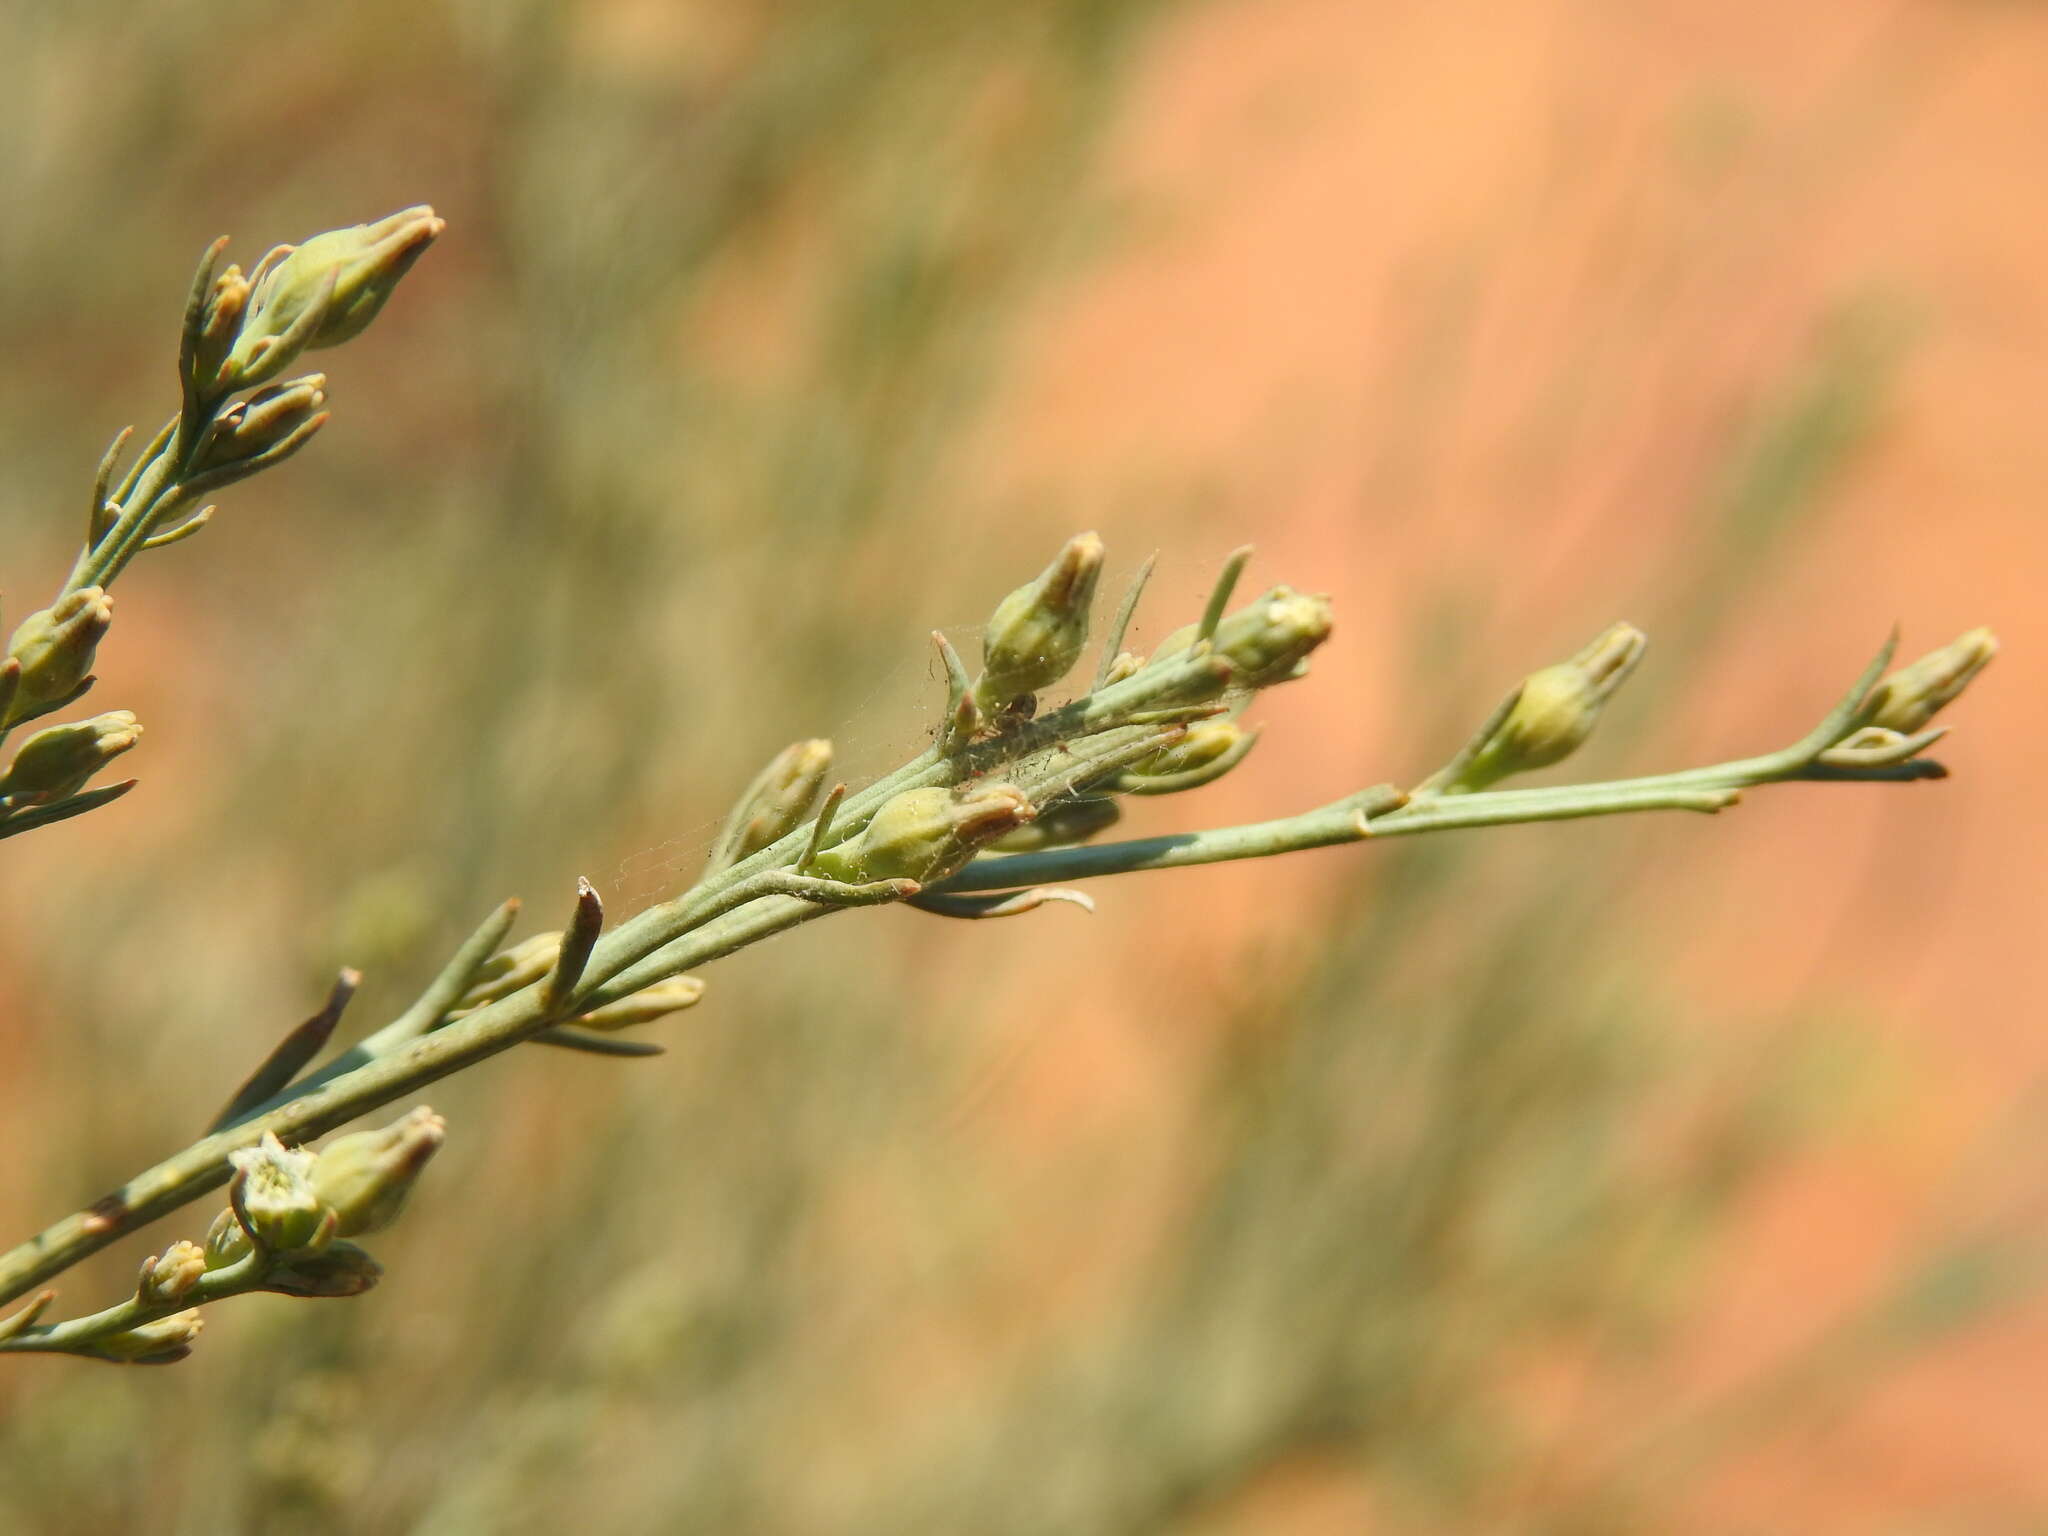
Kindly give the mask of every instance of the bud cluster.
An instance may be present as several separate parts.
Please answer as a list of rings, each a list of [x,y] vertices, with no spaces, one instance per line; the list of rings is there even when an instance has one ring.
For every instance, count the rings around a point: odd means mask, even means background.
[[[381,1230],[396,1218],[423,1168],[445,1140],[445,1121],[422,1105],[384,1128],[342,1136],[320,1151],[286,1147],[268,1131],[257,1146],[229,1154],[236,1171],[230,1187],[232,1205],[216,1218],[205,1242],[204,1265],[210,1272],[240,1261],[255,1247],[298,1268],[306,1285],[310,1258],[334,1251],[335,1240]],[[299,1291],[295,1294],[347,1294],[347,1292]]]

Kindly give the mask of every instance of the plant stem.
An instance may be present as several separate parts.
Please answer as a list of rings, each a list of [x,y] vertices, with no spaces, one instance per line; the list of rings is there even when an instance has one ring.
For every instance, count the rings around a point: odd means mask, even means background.
[[[814,818],[772,845],[597,938],[573,983],[535,984],[450,1022],[442,1022],[473,967],[510,925],[509,907],[493,915],[403,1018],[311,1076],[0,1257],[0,1303],[20,1296],[118,1238],[228,1182],[231,1154],[272,1132],[289,1144],[310,1140],[466,1067],[554,1030],[574,1017],[847,906],[901,902],[921,891],[914,881],[843,884],[798,872],[822,838]],[[1816,730],[1783,751],[1696,770],[1602,783],[1449,795],[1378,786],[1289,818],[1182,835],[976,859],[932,891],[964,894],[1259,857],[1396,835],[1655,810],[1717,811],[1752,785],[1819,776],[1818,756],[1868,719],[1870,690],[1889,659],[1889,645]],[[1036,805],[1081,792],[1178,737],[1187,718],[1215,711],[1211,701],[1231,677],[1227,662],[1206,652],[1169,659],[1012,730],[948,754],[936,746],[837,806],[835,841],[855,837],[883,804],[907,789],[956,784],[1000,770]],[[1873,767],[1827,767],[1828,778],[1881,782],[1940,770],[1915,759]]]

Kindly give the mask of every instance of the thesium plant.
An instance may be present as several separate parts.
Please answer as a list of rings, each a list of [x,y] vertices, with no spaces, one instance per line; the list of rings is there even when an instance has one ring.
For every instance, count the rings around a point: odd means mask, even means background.
[[[1750,789],[1783,782],[1896,783],[1943,776],[1925,753],[1943,732],[1931,723],[1996,651],[1979,629],[1895,672],[1889,642],[1808,733],[1783,749],[1645,778],[1516,789],[1498,785],[1570,757],[1641,658],[1643,634],[1615,623],[1574,657],[1531,673],[1442,767],[1270,821],[1128,841],[1107,840],[1123,796],[1185,794],[1229,773],[1257,744],[1241,717],[1259,691],[1300,678],[1333,627],[1329,599],[1279,585],[1233,608],[1248,549],[1228,560],[1203,611],[1146,657],[1122,645],[1145,582],[1141,569],[1088,660],[1104,546],[1086,532],[993,610],[977,675],[942,636],[933,636],[949,683],[937,739],[905,764],[861,787],[832,782],[830,743],[804,740],[773,759],[738,801],[694,886],[610,926],[598,891],[583,882],[560,929],[510,943],[518,903],[494,910],[404,1012],[321,1065],[355,985],[353,973],[245,1079],[203,1137],[0,1256],[0,1301],[31,1298],[0,1325],[0,1352],[51,1352],[124,1363],[167,1363],[189,1354],[205,1305],[250,1291],[343,1298],[373,1286],[379,1266],[354,1240],[389,1223],[445,1133],[435,1112],[416,1106],[382,1129],[311,1142],[523,1042],[628,1057],[661,1050],[622,1033],[699,1002],[703,966],[791,927],[853,908],[895,905],[946,918],[1023,915],[1050,901],[1090,905],[1079,881],[1432,832],[1655,810],[1721,811]],[[307,352],[359,334],[443,226],[428,208],[274,249],[246,276],[210,248],[194,281],[179,348],[180,409],[123,467],[130,433],[117,436],[93,482],[84,548],[58,594],[14,630],[0,674],[0,738],[81,699],[113,616],[109,588],[137,554],[198,533],[212,517],[207,495],[296,453],[326,421],[324,376],[281,377]],[[92,782],[141,735],[134,715],[120,710],[38,729],[14,748],[0,786],[0,838],[51,825],[110,803],[134,784]],[[51,1278],[124,1236],[227,1185],[227,1203],[143,1263],[133,1294],[100,1311],[54,1322]],[[1080,672],[1086,685],[1057,703],[1045,697]]]

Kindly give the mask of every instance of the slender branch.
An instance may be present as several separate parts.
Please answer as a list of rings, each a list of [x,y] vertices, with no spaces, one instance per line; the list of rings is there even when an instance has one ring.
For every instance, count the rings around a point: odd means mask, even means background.
[[[287,1103],[189,1146],[0,1258],[0,1301],[12,1300],[127,1233],[217,1188],[230,1177],[229,1153],[256,1144],[267,1130],[290,1144],[311,1140],[415,1090],[524,1042],[556,1023],[537,983],[302,1093]],[[578,1010],[593,1008],[837,909],[828,897],[853,905],[903,899],[917,890],[912,882],[885,882],[879,887],[840,886],[835,882],[785,876],[759,878],[725,907],[750,906],[732,922],[707,921],[681,902],[665,903],[640,917],[661,919],[630,935],[622,928],[596,944],[584,975],[614,978],[578,999]],[[660,963],[636,972],[633,964],[657,955]]]
[[[306,1142],[442,1078],[527,1042],[610,1055],[655,1054],[660,1048],[575,1028],[575,1019],[836,910],[908,901],[945,916],[979,918],[1025,913],[1048,901],[1090,902],[1056,882],[1261,857],[1403,834],[1664,809],[1719,811],[1751,785],[1805,778],[1896,780],[1940,772],[1914,755],[1938,735],[1877,727],[1888,646],[1816,730],[1781,752],[1676,774],[1538,789],[1461,792],[1457,774],[1432,776],[1413,794],[1382,784],[1290,818],[1156,838],[976,858],[971,842],[942,843],[933,863],[887,863],[862,843],[885,806],[897,806],[878,845],[885,853],[916,837],[932,793],[970,785],[1016,810],[1009,831],[1039,812],[1094,794],[1187,736],[1190,723],[1230,711],[1222,697],[1298,675],[1301,659],[1330,632],[1327,600],[1288,593],[1223,623],[1223,611],[1250,551],[1229,559],[1188,648],[1141,667],[1107,656],[1095,689],[1039,718],[980,718],[959,657],[935,635],[947,676],[947,721],[933,746],[854,795],[836,785],[819,810],[767,846],[728,865],[719,856],[696,886],[602,933],[603,906],[587,881],[548,975],[455,1017],[454,1011],[509,932],[517,904],[503,905],[468,939],[410,1008],[333,1061],[290,1086],[278,1086],[317,1055],[340,1010],[338,1000],[286,1041],[237,1096],[223,1127],[0,1257],[0,1302],[21,1296],[116,1239],[230,1181],[233,1154],[273,1134],[286,1144]],[[191,385],[179,423],[159,443],[83,569],[106,578],[203,477],[186,474],[214,424],[205,391]],[[0,1327],[0,1347],[64,1349],[149,1320],[159,1302],[138,1298],[74,1323],[32,1328],[39,1302]],[[1179,775],[1154,775],[1155,787],[1191,789],[1233,766],[1252,740],[1249,732],[1234,756]],[[859,879],[862,868],[954,871],[928,887],[913,879]],[[1513,695],[1459,762],[1510,723]],[[251,1289],[251,1276],[230,1267],[202,1285]],[[829,862],[846,880],[811,873],[828,843],[848,855]],[[1145,575],[1142,571],[1111,638],[1114,653]]]
[[[1377,834],[1379,823],[1372,819],[1406,802],[1402,792],[1389,785],[1375,787],[1318,809],[1275,821],[1144,839],[978,858],[960,873],[934,887],[934,894],[949,896],[1043,885],[1131,872],[1168,869],[1262,857],[1359,841]]]
[[[678,897],[632,918],[592,945],[567,1009],[539,983],[434,1030],[479,958],[501,937],[510,915],[500,909],[408,1014],[342,1059],[353,1063],[374,1042],[382,1052],[338,1072],[341,1062],[229,1129],[182,1151],[0,1259],[0,1301],[19,1296],[125,1233],[226,1182],[229,1152],[254,1144],[267,1129],[287,1141],[304,1141],[558,1026],[564,1014],[599,1007],[840,908],[905,900],[920,890],[909,880],[849,885],[793,872],[813,854],[818,828],[812,822]],[[950,896],[1258,857],[1401,834],[1662,809],[1719,810],[1751,784],[1808,774],[1820,754],[1866,720],[1872,687],[1889,659],[1889,645],[1818,728],[1783,752],[1688,772],[1598,784],[1411,798],[1392,786],[1379,786],[1301,815],[1269,822],[1159,838],[976,859],[933,891]],[[850,837],[890,798],[908,789],[951,784],[1003,767],[1036,804],[1070,794],[1152,753],[1179,733],[1179,724],[1130,722],[1187,712],[1173,701],[1227,684],[1233,668],[1225,657],[1178,655],[1002,736],[947,757],[932,749],[843,803],[836,826]],[[1896,777],[1901,765],[1830,771],[1859,780]]]
[[[101,1339],[207,1304],[262,1288],[261,1282],[275,1258],[254,1247],[235,1262],[201,1275],[187,1292],[175,1299],[151,1299],[138,1294],[99,1312],[41,1327],[30,1326],[0,1341],[0,1352],[41,1353],[77,1353]]]

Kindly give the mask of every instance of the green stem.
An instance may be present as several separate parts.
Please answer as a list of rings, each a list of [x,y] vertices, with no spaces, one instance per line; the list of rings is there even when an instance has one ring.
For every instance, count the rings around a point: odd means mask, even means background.
[[[1818,779],[1841,782],[1897,782],[1940,775],[1938,765],[1922,760],[1883,767],[1818,770],[1800,763],[1787,767],[1774,755],[1701,770],[1610,782],[1446,796],[1423,796],[1404,802],[1386,785],[1294,817],[1203,832],[976,859],[966,869],[932,888],[939,895],[1012,889],[1126,873],[1266,857],[1349,842],[1422,833],[1665,810],[1713,813],[1738,803],[1742,789],[1760,784]]]
[[[1275,821],[1145,839],[978,858],[957,874],[933,887],[935,894],[948,895],[1026,887],[1131,872],[1168,869],[1262,857],[1359,841],[1377,835],[1382,821],[1371,818],[1402,803],[1402,794],[1391,786],[1380,786],[1312,811]]]
[[[919,893],[912,881],[846,885],[793,872],[818,839],[816,825],[808,824],[689,891],[639,914],[593,944],[572,998],[550,998],[540,983],[408,1039],[446,990],[446,975],[404,1022],[370,1037],[393,1048],[355,1066],[352,1055],[250,1113],[250,1117],[179,1152],[0,1258],[0,1302],[18,1297],[127,1233],[227,1182],[230,1154],[272,1132],[288,1143],[308,1141],[438,1080],[543,1034],[578,1012],[603,1005],[844,907],[898,901]],[[1786,751],[1700,770],[1608,783],[1411,798],[1384,785],[1291,818],[1186,835],[976,860],[934,890],[966,893],[1258,857],[1385,836],[1660,809],[1719,810],[1748,785],[1808,776],[1818,755],[1858,725],[1889,648],[1821,726]],[[1181,731],[1177,719],[1230,681],[1228,663],[1210,655],[1173,658],[1012,731],[947,755],[935,747],[843,803],[835,830],[852,837],[888,799],[908,788],[950,784],[1002,770],[1030,798],[1041,805],[1149,754]],[[1898,777],[1903,765],[1830,770],[1829,776],[1871,781]],[[448,972],[469,973],[467,953]]]
[[[174,1301],[144,1300],[139,1294],[96,1313],[55,1324],[29,1328],[0,1341],[0,1352],[73,1353],[102,1339],[207,1304],[258,1289],[275,1256],[253,1248],[233,1263],[203,1274],[186,1294]]]

